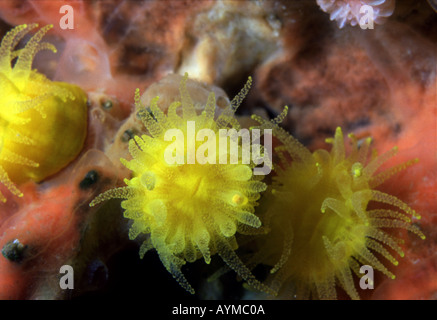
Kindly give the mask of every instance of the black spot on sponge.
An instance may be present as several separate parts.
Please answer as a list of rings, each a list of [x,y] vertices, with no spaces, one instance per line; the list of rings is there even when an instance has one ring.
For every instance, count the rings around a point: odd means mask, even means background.
[[[122,143],[123,142],[127,142],[132,139],[134,138],[136,131],[137,130],[132,129],[128,129],[126,130],[125,130],[121,138]]]
[[[82,190],[86,190],[88,189],[96,183],[99,179],[99,173],[95,170],[90,170],[85,176],[83,180],[79,183],[79,188]]]
[[[23,260],[25,252],[27,248],[27,245],[22,244],[17,238],[6,243],[3,248],[2,251],[3,256],[7,259],[13,262],[20,262]]]

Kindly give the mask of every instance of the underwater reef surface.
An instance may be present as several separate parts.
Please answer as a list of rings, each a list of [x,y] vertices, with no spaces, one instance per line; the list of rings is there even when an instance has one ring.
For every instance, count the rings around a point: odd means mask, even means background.
[[[4,198],[0,205],[0,299],[71,299],[136,297],[148,294],[157,299],[282,299],[295,298],[436,299],[437,289],[437,12],[428,1],[288,0],[230,1],[136,1],[124,0],[86,1],[0,0],[0,66],[2,98],[0,109],[0,191]],[[273,127],[273,171],[261,180],[250,174],[251,166],[211,171],[197,165],[175,171],[165,171],[161,162],[149,160],[164,150],[159,145],[161,128],[194,120],[215,131],[225,127],[240,129],[260,126],[258,119],[277,119]],[[298,199],[298,209],[305,213],[311,203],[347,220],[364,222],[362,238],[330,226],[319,239],[331,237],[320,251],[308,251],[306,235],[299,231],[299,216],[274,222],[269,212],[287,184],[312,182],[324,170],[332,173],[338,192],[327,181]],[[374,290],[359,290],[359,272],[353,274],[355,263],[374,262]],[[359,6],[376,3],[374,28],[361,29]],[[60,288],[60,268],[66,264],[74,269],[74,290]],[[385,231],[384,236],[373,229],[373,242],[366,242],[369,223]],[[347,200],[342,208],[322,199],[335,197]],[[321,270],[305,265],[310,259],[325,261]],[[381,208],[375,200],[381,193],[387,194]],[[322,270],[329,265],[332,272],[324,278]],[[41,167],[50,168],[45,175],[38,174]],[[67,3],[69,12],[59,9]],[[300,270],[314,270],[309,276]],[[348,187],[359,196],[350,196]],[[288,156],[278,156],[286,148]],[[291,162],[292,173],[285,172]],[[315,235],[319,229],[310,225]]]

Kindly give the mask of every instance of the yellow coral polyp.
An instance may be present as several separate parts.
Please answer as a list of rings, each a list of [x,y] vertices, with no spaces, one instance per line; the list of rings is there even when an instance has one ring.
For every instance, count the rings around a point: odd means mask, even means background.
[[[273,290],[283,297],[283,292],[294,292],[289,298],[306,299],[310,298],[331,299],[337,298],[336,286],[340,286],[353,299],[359,299],[359,295],[354,283],[352,271],[361,279],[360,266],[369,265],[393,279],[394,275],[385,265],[384,259],[394,265],[399,264],[394,255],[405,256],[400,246],[401,240],[387,232],[387,229],[396,228],[406,229],[425,239],[419,228],[411,223],[413,218],[420,219],[419,215],[410,207],[395,196],[374,189],[398,171],[417,161],[415,159],[377,174],[379,167],[396,153],[396,147],[382,155],[369,158],[371,140],[367,139],[360,144],[353,134],[349,135],[352,142],[351,152],[346,154],[342,130],[338,127],[333,138],[326,140],[332,144],[332,151],[318,150],[312,153],[285,131],[273,123],[258,117],[253,117],[261,123],[261,128],[273,128],[273,133],[283,143],[276,151],[281,163],[275,167],[277,175],[273,179],[271,200],[267,218],[271,232],[262,240],[264,247],[257,256],[258,260],[273,266],[269,282]]]
[[[14,49],[23,37],[31,30],[37,27],[37,24],[17,26],[6,34],[2,40],[0,47],[0,180],[15,196],[23,196],[15,184],[30,180],[38,182],[60,170],[75,158],[82,148],[85,139],[87,127],[87,116],[86,95],[79,87],[65,83],[51,81],[37,71],[31,68],[34,57],[40,50],[50,50],[56,53],[56,48],[52,44],[41,42],[42,37],[53,26],[49,25],[42,28],[20,49]],[[0,201],[6,201],[4,195],[0,193]]]
[[[182,164],[169,164],[165,159],[165,151],[172,141],[165,141],[164,137],[166,130],[179,129],[187,136],[187,122],[194,121],[196,128],[196,133],[203,129],[210,129],[216,133],[221,129],[233,128],[239,130],[240,126],[233,114],[248,91],[251,79],[225,110],[215,120],[216,108],[215,94],[211,92],[203,111],[198,115],[186,87],[187,73],[180,84],[181,102],[177,101],[170,105],[165,115],[157,105],[157,96],[151,103],[150,112],[141,107],[138,89],[135,97],[137,108],[142,109],[139,114],[150,135],[136,136],[129,141],[129,150],[133,159],[129,161],[121,159],[122,163],[132,171],[132,179],[124,179],[127,186],[107,191],[92,201],[91,206],[111,198],[123,198],[121,205],[125,210],[124,217],[134,220],[128,236],[131,240],[142,234],[150,235],[140,248],[141,258],[150,249],[155,248],[164,266],[187,291],[195,293],[181,271],[181,267],[187,262],[193,262],[202,257],[206,263],[210,263],[212,256],[217,252],[230,267],[255,287],[266,290],[243,264],[234,251],[238,246],[235,236],[237,232],[246,233],[260,232],[261,221],[254,213],[261,192],[267,188],[261,177],[252,175],[253,164],[241,164],[241,152],[238,164],[219,164],[220,153],[217,151],[215,164],[196,162],[192,165],[186,161]],[[187,158],[187,144],[181,147],[185,154],[180,156]],[[204,141],[196,141],[196,150]]]

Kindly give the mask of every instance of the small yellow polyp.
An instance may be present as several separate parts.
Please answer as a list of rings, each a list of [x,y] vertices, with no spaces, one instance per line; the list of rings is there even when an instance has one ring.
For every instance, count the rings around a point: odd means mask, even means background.
[[[6,34],[2,40],[0,47],[0,183],[4,184],[15,196],[23,196],[15,185],[29,180],[38,182],[59,171],[75,158],[82,148],[86,136],[87,124],[87,98],[85,92],[77,86],[65,83],[51,81],[37,71],[31,69],[32,63],[35,56],[40,50],[50,50],[56,53],[56,49],[51,43],[40,42],[46,32],[54,26],[49,25],[42,28],[33,35],[22,49],[14,49],[20,41],[31,29],[37,28],[37,24],[17,26]],[[0,192],[0,200],[4,202],[6,198]]]

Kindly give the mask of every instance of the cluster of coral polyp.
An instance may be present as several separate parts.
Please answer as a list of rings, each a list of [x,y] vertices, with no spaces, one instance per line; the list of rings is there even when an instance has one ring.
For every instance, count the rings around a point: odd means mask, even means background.
[[[257,129],[270,130],[281,143],[274,150],[274,165],[273,181],[268,190],[262,176],[255,176],[252,171],[257,164],[242,162],[244,149],[237,151],[237,163],[222,162],[222,152],[214,153],[213,164],[210,160],[212,150],[207,150],[209,160],[205,163],[184,161],[170,164],[165,160],[165,153],[171,142],[165,137],[168,130],[181,130],[183,136],[188,135],[188,122],[195,123],[194,135],[198,137],[201,130],[207,129],[218,134],[221,129],[240,130],[242,126],[234,113],[248,92],[251,79],[237,96],[223,108],[218,107],[214,92],[210,92],[206,101],[193,101],[187,89],[188,74],[180,82],[180,96],[162,111],[158,104],[159,97],[153,98],[147,108],[141,103],[138,89],[135,95],[136,110],[145,127],[143,135],[134,135],[128,142],[131,160],[119,159],[131,173],[130,179],[125,179],[126,187],[112,189],[101,194],[91,202],[90,207],[112,198],[126,199],[121,203],[126,218],[133,220],[128,237],[133,240],[140,235],[147,236],[140,249],[141,258],[151,249],[156,250],[164,266],[187,291],[195,293],[180,268],[187,262],[193,262],[202,257],[208,265],[216,253],[253,288],[274,296],[283,291],[283,287],[292,287],[293,296],[299,298],[337,298],[336,285],[340,285],[352,299],[359,299],[351,270],[359,276],[360,265],[367,264],[394,279],[393,274],[373,252],[377,253],[394,265],[398,263],[390,249],[400,256],[404,255],[397,238],[384,230],[388,228],[399,228],[411,231],[424,238],[422,233],[411,221],[420,217],[406,204],[397,198],[374,188],[416,160],[377,173],[379,167],[396,153],[397,147],[380,156],[373,155],[369,160],[370,138],[360,142],[351,134],[352,150],[347,156],[342,132],[339,127],[333,139],[327,141],[333,144],[331,152],[320,150],[312,153],[277,125],[285,118],[287,109],[277,118],[271,121],[256,116],[252,118],[261,124]],[[35,71],[30,72],[31,59],[39,50],[47,48],[55,50],[51,45],[38,43],[48,28],[43,28],[20,53],[12,50],[27,29],[26,25],[13,29],[3,40],[5,91],[3,109],[3,137],[2,160],[34,168],[40,167],[38,163],[12,152],[10,143],[35,146],[40,153],[49,154],[56,160],[49,168],[53,171],[77,154],[78,147],[71,148],[76,152],[59,153],[59,144],[54,143],[53,135],[73,134],[79,147],[83,144],[86,120],[83,110],[85,104],[77,105],[84,98],[73,94],[81,92],[73,86],[51,82]],[[259,263],[274,266],[266,283],[259,282],[235,252],[239,248],[238,233],[261,238],[260,251],[249,259],[251,265]],[[13,262],[20,262],[26,245],[21,243],[25,237],[4,244],[3,255]],[[27,129],[26,134],[18,133],[40,118],[51,123],[50,117],[55,117],[59,124],[35,135]],[[3,169],[2,182],[15,194],[22,196]],[[188,142],[175,147],[177,155],[188,161]],[[255,209],[263,194],[263,201],[267,209],[264,218]],[[51,110],[68,101],[72,102],[61,112]],[[207,135],[196,139],[194,147],[202,146]],[[49,87],[52,93],[35,96],[34,92],[39,92]],[[371,201],[389,206],[380,208],[370,208]],[[32,169],[35,182],[45,177]],[[31,109],[39,111],[30,117],[21,115]],[[10,64],[18,55],[18,60],[13,69]],[[47,139],[52,144],[50,149],[43,144]],[[214,148],[219,144],[215,141],[211,141]],[[65,109],[70,113],[64,117]]]
[[[304,299],[429,297],[437,287],[434,246],[435,238],[436,159],[429,146],[435,147],[435,43],[434,23],[427,4],[401,4],[394,1],[347,0],[311,1],[141,1],[68,2],[76,13],[74,30],[59,29],[59,8],[65,1],[24,1],[16,2],[0,2],[0,17],[15,28],[5,32],[0,48],[0,285],[0,299],[36,298],[57,299],[86,296],[89,291],[103,292],[118,276],[134,297],[151,294],[158,297],[161,289],[165,298],[192,293],[201,298],[263,298]],[[249,136],[264,132],[259,151],[264,163],[244,162],[243,133],[237,140],[236,163],[222,162],[223,155],[216,139],[221,130],[247,132]],[[375,29],[363,31],[357,25],[362,5],[371,6],[375,14]],[[59,284],[61,266],[70,264],[74,270],[74,290],[64,290]],[[197,137],[193,144],[165,138],[170,130]],[[374,278],[367,277],[367,286],[375,286],[375,291],[361,288],[363,266],[374,269]],[[29,37],[36,24],[22,24],[33,21],[52,22]],[[191,146],[207,161],[190,163]],[[185,161],[169,163],[166,157],[169,145],[174,147],[174,158]],[[271,168],[266,175],[253,174],[264,164]],[[239,92],[231,101],[224,92]],[[271,158],[266,142],[272,140]]]
[[[190,162],[188,154],[190,148],[184,138],[174,142],[165,138],[167,130],[182,129],[183,137],[188,134],[187,123],[191,121],[197,124],[195,135],[207,128],[217,132],[222,128],[241,129],[234,113],[248,91],[247,85],[219,115],[215,117],[216,101],[212,91],[203,107],[197,110],[186,88],[187,73],[180,84],[180,99],[168,106],[166,115],[157,105],[158,97],[152,99],[149,111],[141,105],[138,90],[135,99],[138,113],[148,133],[129,140],[129,150],[132,160],[120,160],[132,172],[131,179],[125,179],[126,187],[115,188],[100,195],[91,202],[91,206],[113,198],[127,199],[121,202],[125,217],[134,220],[128,235],[132,240],[143,234],[147,236],[140,249],[140,257],[152,248],[156,250],[164,266],[188,292],[195,293],[180,269],[187,262],[193,262],[202,257],[208,265],[215,252],[252,287],[274,296],[282,292],[282,287],[293,287],[291,297],[331,299],[337,298],[336,285],[341,286],[352,299],[359,299],[359,293],[355,287],[352,271],[359,277],[361,265],[369,265],[393,279],[394,275],[374,253],[394,264],[398,264],[390,249],[403,258],[404,254],[399,244],[402,240],[390,234],[386,229],[399,228],[413,232],[424,239],[424,235],[411,221],[421,218],[413,209],[396,197],[377,190],[378,185],[417,160],[415,159],[383,171],[377,170],[397,152],[396,146],[379,157],[370,151],[371,138],[361,142],[351,133],[352,149],[347,155],[342,130],[337,128],[334,138],[326,140],[332,144],[332,151],[320,150],[312,153],[277,125],[285,118],[288,109],[271,121],[254,115],[253,119],[261,123],[257,130],[269,130],[281,142],[272,155],[281,161],[274,163],[275,173],[267,196],[261,200],[267,208],[264,219],[268,229],[263,228],[255,207],[267,186],[253,175],[251,166],[243,163],[241,156],[244,152],[241,145],[237,164],[219,162],[220,152],[214,153],[213,163]],[[259,263],[270,264],[276,260],[271,272],[277,274],[265,284],[260,283],[234,252],[239,246],[235,232],[260,236],[260,250],[250,261],[250,266]],[[177,142],[175,153],[185,161],[170,164],[166,158],[167,147]],[[205,137],[195,140],[198,146],[203,145]],[[371,202],[388,206],[372,207]],[[213,140],[212,149],[219,145]]]

